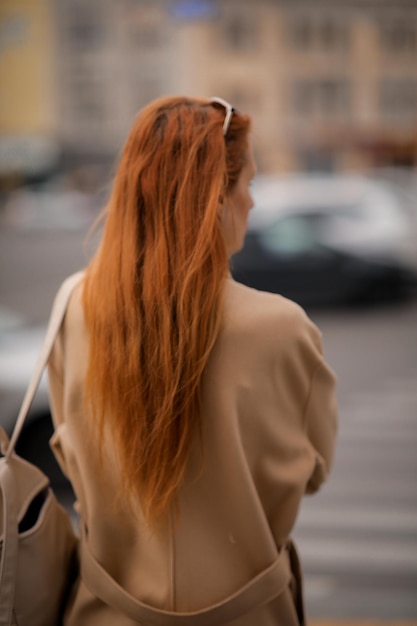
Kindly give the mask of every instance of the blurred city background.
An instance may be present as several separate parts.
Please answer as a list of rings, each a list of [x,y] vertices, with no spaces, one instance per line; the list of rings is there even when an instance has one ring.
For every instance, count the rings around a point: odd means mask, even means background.
[[[0,72],[2,96],[0,102],[0,168],[2,187],[14,184],[17,177],[37,179],[57,170],[84,172],[78,185],[94,184],[99,171],[93,168],[112,163],[139,108],[157,96],[175,93],[206,96],[219,94],[255,117],[255,141],[259,170],[273,173],[304,169],[368,169],[377,166],[416,167],[417,161],[417,45],[415,0],[322,0],[315,2],[304,0],[180,0],[2,0],[0,7]]]
[[[10,431],[39,348],[54,294],[63,278],[86,265],[97,240],[85,238],[106,200],[118,155],[139,108],[162,95],[221,96],[253,117],[253,139],[259,175],[254,187],[255,205],[244,250],[231,261],[235,278],[259,288],[280,292],[298,301],[323,331],[325,352],[338,377],[340,432],[334,470],[323,492],[303,503],[295,532],[306,571],[306,598],[309,615],[335,623],[338,618],[389,620],[397,626],[407,619],[417,624],[417,191],[417,0],[0,0],[0,423]],[[19,449],[49,472],[63,502],[70,507],[73,496],[48,455],[46,442],[51,430],[44,379]]]

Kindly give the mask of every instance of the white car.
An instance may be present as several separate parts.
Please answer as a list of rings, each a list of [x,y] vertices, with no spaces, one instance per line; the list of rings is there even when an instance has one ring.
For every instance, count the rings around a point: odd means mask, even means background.
[[[236,279],[253,287],[280,293],[305,305],[328,304],[393,297],[415,289],[417,270],[417,213],[411,197],[407,202],[391,183],[368,179],[357,176],[335,175],[298,175],[285,177],[267,176],[259,177],[253,187],[255,206],[250,215],[248,232],[243,250],[232,258],[232,271]]]

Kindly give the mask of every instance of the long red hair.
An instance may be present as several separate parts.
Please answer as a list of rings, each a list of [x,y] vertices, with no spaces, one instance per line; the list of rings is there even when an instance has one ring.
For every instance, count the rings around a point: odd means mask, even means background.
[[[201,381],[206,364],[220,329],[224,284],[228,271],[228,258],[218,215],[219,200],[235,185],[245,161],[250,120],[246,115],[234,114],[225,139],[222,132],[225,111],[207,101],[181,97],[158,99],[142,110],[131,131],[123,150],[108,205],[103,237],[97,253],[87,269],[84,290],[84,312],[90,339],[89,360],[85,388],[85,403],[99,427],[100,439],[109,425],[120,459],[124,494],[139,500],[146,519],[152,523],[166,514],[183,479],[192,438],[199,423]]]

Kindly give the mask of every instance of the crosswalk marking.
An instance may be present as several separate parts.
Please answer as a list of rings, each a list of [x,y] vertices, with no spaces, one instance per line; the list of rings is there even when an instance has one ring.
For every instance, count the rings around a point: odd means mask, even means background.
[[[417,576],[417,540],[407,542],[403,544],[395,540],[373,538],[370,542],[369,538],[321,538],[317,537],[309,538],[303,536],[296,538],[298,547],[300,551],[305,569],[319,569],[323,567],[336,572],[346,572],[350,571],[370,574],[374,573],[404,574]]]
[[[310,575],[304,578],[304,594],[307,600],[312,599],[318,599],[327,597],[332,595],[337,586],[337,585],[333,577],[328,576],[316,575]]]
[[[374,531],[414,533],[417,542],[417,504],[414,509],[404,510],[406,509],[374,508],[368,509],[364,508],[351,510],[348,506],[336,508],[326,505],[321,504],[320,508],[312,508],[308,509],[304,508],[298,526],[299,530],[307,531],[312,528],[315,529],[320,528],[321,531],[332,529],[358,531],[363,532]],[[417,570],[417,552],[416,554],[416,572]]]
[[[384,476],[379,482],[371,476],[361,476],[356,483],[355,479],[347,475],[339,475],[338,468],[336,468],[331,477],[329,484],[323,488],[323,492],[311,498],[315,502],[312,506],[318,506],[317,502],[320,500],[320,508],[325,501],[333,501],[337,507],[342,501],[355,503],[361,501],[367,496],[367,505],[371,507],[373,502],[381,501],[404,501],[417,505],[417,477],[412,476],[408,476],[400,481],[398,479]],[[304,502],[309,502],[310,498],[306,498]]]
[[[369,424],[364,427],[362,427],[360,433],[351,430],[343,429],[339,435],[339,442],[342,441],[344,445],[351,443],[355,445],[368,445],[369,442],[377,442],[383,444],[387,443],[394,444],[402,444],[417,445],[417,422],[414,430],[404,429],[402,424],[400,429],[397,424],[391,428],[375,429],[374,423],[371,428]]]
[[[340,406],[340,423],[335,462],[328,484],[324,485],[322,492],[311,498],[305,498],[302,503],[294,535],[299,547],[303,564],[308,573],[309,585],[306,590],[308,596],[315,598],[331,597],[339,574],[373,575],[384,574],[410,576],[417,581],[417,375],[410,371],[408,378],[381,381],[381,389],[345,397]]]

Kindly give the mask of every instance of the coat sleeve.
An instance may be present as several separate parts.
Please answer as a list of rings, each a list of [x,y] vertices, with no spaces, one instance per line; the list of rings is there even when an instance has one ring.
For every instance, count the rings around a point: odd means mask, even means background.
[[[336,377],[324,358],[322,336],[320,329],[312,322],[303,309],[294,303],[286,301],[286,315],[280,317],[279,332],[279,341],[276,345],[277,371],[276,379],[285,382],[279,390],[281,399],[287,396],[287,408],[297,416],[294,421],[301,430],[300,434],[306,445],[309,456],[309,466],[305,478],[305,493],[315,493],[327,478],[332,465],[337,431]]]
[[[315,466],[306,487],[306,493],[315,493],[327,478],[332,465],[337,431],[337,407],[335,391],[335,375],[322,358],[313,373],[308,399],[305,408],[304,423],[306,427],[306,433],[315,455]]]

